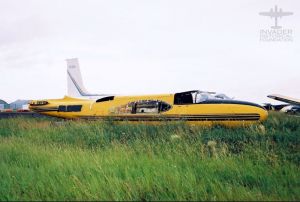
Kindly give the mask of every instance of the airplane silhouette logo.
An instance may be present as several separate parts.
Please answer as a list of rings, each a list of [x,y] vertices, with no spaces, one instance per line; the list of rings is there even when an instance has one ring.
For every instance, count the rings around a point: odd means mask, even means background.
[[[260,12],[259,15],[266,16],[268,16],[272,18],[274,17],[275,19],[275,26],[271,26],[271,28],[275,29],[279,29],[283,27],[279,26],[278,25],[278,18],[280,18],[284,16],[294,15],[293,14],[292,12],[283,12],[281,8],[280,7],[279,12],[277,6],[276,4],[274,9],[274,11],[272,7],[269,12]]]

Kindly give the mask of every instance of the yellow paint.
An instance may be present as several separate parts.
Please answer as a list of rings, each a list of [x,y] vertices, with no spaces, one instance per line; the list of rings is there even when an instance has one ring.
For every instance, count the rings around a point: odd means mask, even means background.
[[[140,117],[140,120],[144,120],[143,117],[147,117],[152,119],[159,118],[163,120],[170,117],[176,118],[185,117],[202,116],[223,117],[227,115],[230,116],[243,116],[243,114],[255,114],[259,115],[258,120],[233,120],[229,119],[225,120],[208,120],[204,118],[197,120],[191,120],[186,122],[192,125],[205,125],[209,126],[213,124],[219,124],[227,126],[240,126],[247,125],[263,121],[267,118],[268,114],[267,111],[260,107],[242,104],[198,104],[174,105],[174,94],[163,94],[161,95],[128,96],[115,96],[113,100],[101,102],[96,102],[95,100],[81,99],[69,97],[66,96],[62,99],[54,99],[34,101],[31,102],[29,108],[34,111],[47,115],[52,116],[70,119],[85,118],[116,118],[116,117],[128,119],[136,117]],[[157,100],[168,104],[172,107],[168,111],[157,113],[141,113],[133,114],[129,112],[131,111],[128,107],[128,103],[139,101],[140,100]],[[81,112],[62,112],[55,110],[61,105],[82,105]],[[44,105],[37,105],[37,102],[44,103],[40,101],[46,101]],[[146,121],[148,123],[158,123],[159,121]],[[49,109],[55,111],[44,111]]]

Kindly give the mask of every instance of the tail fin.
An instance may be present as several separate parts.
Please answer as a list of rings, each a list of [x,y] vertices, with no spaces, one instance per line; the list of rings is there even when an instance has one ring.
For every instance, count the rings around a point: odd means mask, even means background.
[[[93,95],[89,93],[84,86],[83,83],[80,70],[79,63],[77,58],[72,58],[74,59],[66,59],[67,63],[67,73],[68,91],[68,95],[74,97],[88,96],[92,96]]]

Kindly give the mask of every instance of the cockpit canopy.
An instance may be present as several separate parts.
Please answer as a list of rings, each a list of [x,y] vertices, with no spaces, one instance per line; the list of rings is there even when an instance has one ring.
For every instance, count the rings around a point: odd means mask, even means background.
[[[232,98],[230,98],[224,94],[222,93],[217,93],[213,94],[204,92],[196,92],[198,93],[194,93],[193,96],[194,102],[197,103],[203,102],[209,100],[229,100]]]
[[[189,91],[180,93],[176,93],[174,97],[174,104],[194,104],[201,103],[209,101],[224,100],[229,100],[233,99],[229,97],[222,93],[210,92],[200,91],[194,90],[196,91]]]

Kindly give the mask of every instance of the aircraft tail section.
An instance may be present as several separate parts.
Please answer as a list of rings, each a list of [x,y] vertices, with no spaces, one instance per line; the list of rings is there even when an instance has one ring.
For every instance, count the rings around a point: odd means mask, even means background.
[[[102,98],[108,96],[114,96],[110,94],[92,94],[87,91],[83,83],[83,82],[80,70],[79,63],[77,58],[73,58],[71,59],[66,59],[67,65],[67,90],[68,92],[67,93],[69,97],[82,97],[90,99],[97,99]]]
[[[77,58],[72,58],[74,59],[67,59],[67,71],[68,95],[72,97],[91,96],[91,95],[86,89],[83,84],[79,63]]]

